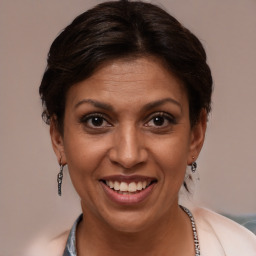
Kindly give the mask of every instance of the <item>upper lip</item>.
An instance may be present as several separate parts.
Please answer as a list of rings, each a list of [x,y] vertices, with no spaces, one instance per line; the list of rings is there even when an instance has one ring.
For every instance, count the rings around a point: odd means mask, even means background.
[[[137,175],[112,175],[110,176],[106,176],[100,179],[102,181],[116,181],[129,183],[134,182],[146,181],[149,182],[157,181],[157,179],[153,177]]]

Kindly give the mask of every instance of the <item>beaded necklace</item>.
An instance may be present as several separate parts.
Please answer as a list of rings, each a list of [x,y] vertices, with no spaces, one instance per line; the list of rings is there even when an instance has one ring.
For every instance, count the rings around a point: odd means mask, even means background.
[[[76,247],[76,230],[78,223],[82,220],[83,216],[82,214],[81,214],[74,224],[71,230],[68,238],[63,256],[77,256]],[[195,256],[200,256],[200,250],[197,232],[194,218],[191,212],[185,207],[180,205],[181,209],[187,214],[190,219],[192,227],[194,241],[195,251],[196,252]]]
[[[185,207],[180,205],[181,209],[187,214],[190,219],[193,233],[194,245],[196,254],[194,255],[196,256],[200,256],[200,249],[199,242],[198,238],[197,231],[194,218],[191,212]]]

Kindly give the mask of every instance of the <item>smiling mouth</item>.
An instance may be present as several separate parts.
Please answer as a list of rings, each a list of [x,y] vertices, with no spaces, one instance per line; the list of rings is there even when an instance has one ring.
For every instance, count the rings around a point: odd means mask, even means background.
[[[157,182],[156,180],[152,180],[146,179],[147,180],[137,181],[131,181],[131,182],[112,180],[101,180],[104,184],[115,192],[119,194],[126,195],[130,195],[137,194],[148,188],[148,187]]]

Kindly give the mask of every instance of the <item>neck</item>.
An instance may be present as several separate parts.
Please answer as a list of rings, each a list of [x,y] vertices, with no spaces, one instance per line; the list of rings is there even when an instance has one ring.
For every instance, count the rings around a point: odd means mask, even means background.
[[[182,256],[193,255],[194,249],[193,239],[190,220],[186,214],[180,208],[177,204],[173,209],[164,216],[160,220],[143,230],[135,232],[124,232],[114,229],[106,224],[101,222],[93,216],[84,211],[84,218],[77,228],[77,251],[79,256],[88,256],[86,255],[95,256],[101,255],[108,256],[117,256],[149,255],[147,256],[156,255],[178,255]]]

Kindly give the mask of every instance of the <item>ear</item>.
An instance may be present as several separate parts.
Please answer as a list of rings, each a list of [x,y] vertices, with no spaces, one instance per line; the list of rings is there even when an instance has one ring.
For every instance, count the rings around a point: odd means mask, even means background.
[[[189,155],[187,163],[189,165],[197,159],[202,148],[204,142],[206,129],[207,125],[207,113],[205,109],[203,109],[200,114],[199,120],[198,121],[191,129],[191,133],[190,148]]]
[[[58,160],[59,164],[65,165],[67,163],[64,149],[64,143],[62,134],[60,132],[58,127],[56,118],[52,118],[50,124],[50,133],[52,145],[53,149]]]

